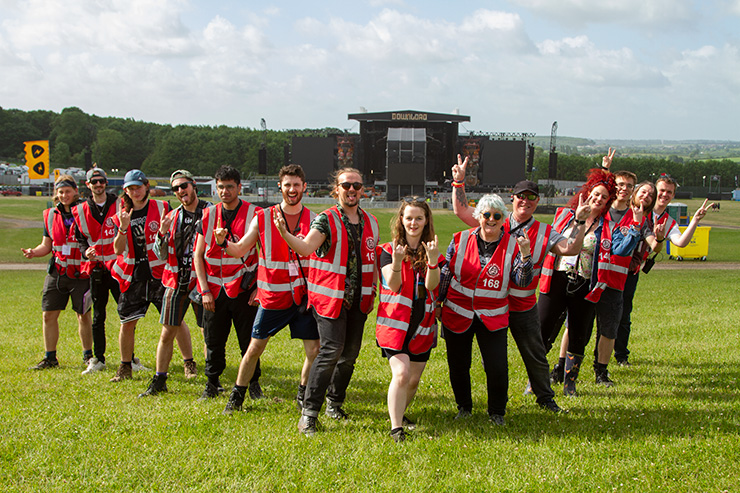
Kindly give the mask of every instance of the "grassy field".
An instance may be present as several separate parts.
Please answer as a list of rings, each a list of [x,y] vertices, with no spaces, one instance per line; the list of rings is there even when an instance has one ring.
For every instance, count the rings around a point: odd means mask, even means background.
[[[631,368],[610,367],[617,386],[608,390],[595,385],[586,359],[577,398],[556,397],[569,414],[556,416],[538,409],[532,397],[521,395],[527,377],[515,346],[509,337],[510,397],[505,428],[491,426],[486,417],[484,375],[478,361],[473,367],[474,417],[461,423],[452,421],[456,411],[448,380],[444,340],[434,351],[409,414],[419,423],[410,441],[397,446],[388,436],[389,426],[385,401],[390,372],[374,341],[374,313],[366,323],[364,344],[350,388],[346,408],[353,418],[344,424],[321,417],[322,432],[310,440],[297,433],[298,414],[293,401],[302,358],[301,344],[281,332],[271,341],[263,358],[262,384],[268,399],[246,404],[246,411],[230,417],[220,415],[227,397],[204,403],[195,402],[206,381],[202,374],[194,381],[185,381],[177,349],[168,383],[169,394],[140,400],[136,395],[145,389],[151,374],[135,374],[134,379],[116,385],[108,382],[118,361],[115,305],[108,305],[108,372],[81,377],[82,363],[74,316],[69,310],[61,315],[60,369],[41,372],[25,370],[42,357],[40,295],[44,272],[0,270],[0,302],[5,307],[0,322],[0,384],[4,390],[0,399],[0,485],[4,491],[357,491],[554,491],[737,491],[740,478],[736,463],[740,450],[740,328],[740,281],[735,271],[711,269],[714,262],[707,262],[703,271],[656,271],[641,277],[634,305]],[[159,329],[155,310],[139,323],[136,352],[145,364],[152,367]],[[738,231],[712,229],[710,253],[737,262]],[[460,223],[448,212],[434,215],[441,242],[446,244]],[[4,240],[37,244],[41,231],[1,227]],[[223,383],[229,388],[235,377],[239,354],[235,340],[230,340]],[[14,208],[15,218],[32,219],[45,206],[30,202],[33,213]],[[191,314],[187,314],[196,349],[203,344]],[[392,215],[387,211],[376,211],[383,229]],[[9,210],[5,199],[0,204],[0,218]],[[713,217],[728,217],[725,207]],[[202,373],[203,356],[195,355]]]

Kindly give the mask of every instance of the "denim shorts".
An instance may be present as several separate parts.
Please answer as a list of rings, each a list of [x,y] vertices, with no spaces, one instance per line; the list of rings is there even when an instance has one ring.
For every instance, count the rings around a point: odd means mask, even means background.
[[[258,339],[265,339],[271,337],[276,334],[287,325],[290,325],[291,339],[314,340],[320,339],[317,327],[316,321],[311,312],[307,310],[300,314],[298,305],[293,304],[292,306],[286,309],[278,310],[265,309],[260,306],[255,319],[252,332],[252,337]]]

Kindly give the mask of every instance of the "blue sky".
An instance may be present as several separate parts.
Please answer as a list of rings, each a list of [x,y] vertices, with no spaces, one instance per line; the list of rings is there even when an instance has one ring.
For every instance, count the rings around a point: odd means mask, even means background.
[[[163,123],[257,127],[262,117],[272,129],[332,127],[357,129],[347,113],[413,109],[444,113],[456,110],[472,118],[465,130],[549,134],[552,121],[558,121],[560,135],[607,139],[740,139],[740,0],[534,0],[460,1],[274,2],[167,0],[0,0],[0,107],[55,110],[74,105],[89,113]]]

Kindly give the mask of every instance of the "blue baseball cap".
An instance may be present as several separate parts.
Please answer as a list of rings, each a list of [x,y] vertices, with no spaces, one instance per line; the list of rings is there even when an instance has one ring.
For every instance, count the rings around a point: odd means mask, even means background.
[[[149,182],[145,175],[141,170],[135,169],[127,172],[124,179],[123,189],[133,185],[143,185]]]

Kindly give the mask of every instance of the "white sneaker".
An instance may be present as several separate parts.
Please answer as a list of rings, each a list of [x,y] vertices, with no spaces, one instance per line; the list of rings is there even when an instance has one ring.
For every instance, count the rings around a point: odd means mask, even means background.
[[[87,368],[80,373],[84,375],[102,371],[106,370],[106,364],[95,357],[94,357],[89,360]]]
[[[152,371],[151,369],[146,367],[142,364],[141,363],[139,358],[138,357],[134,357],[132,361],[132,371],[143,371],[148,372]]]

